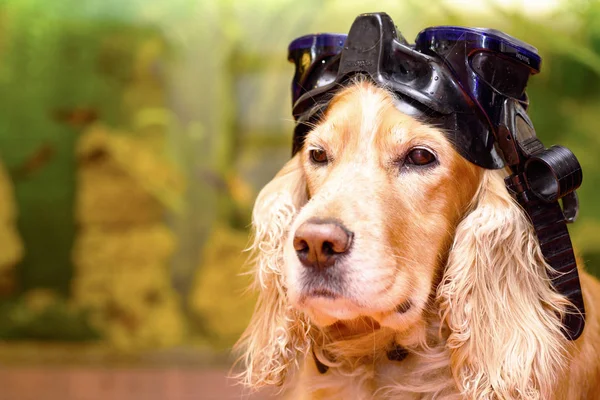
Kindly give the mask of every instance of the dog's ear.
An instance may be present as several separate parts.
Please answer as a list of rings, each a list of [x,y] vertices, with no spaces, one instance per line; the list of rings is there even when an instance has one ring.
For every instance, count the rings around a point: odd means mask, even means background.
[[[552,289],[548,276],[549,267],[543,259],[535,233],[525,213],[511,197],[504,185],[502,172],[486,171],[471,211],[458,226],[444,276],[437,292],[437,299],[441,307],[442,316],[450,331],[447,345],[451,355],[451,365],[454,377],[465,399],[552,399],[552,387],[560,373],[557,366],[564,365],[565,348],[568,344],[561,332],[561,318],[569,301]]]
[[[253,272],[255,276],[255,285],[259,292],[258,300],[250,323],[236,347],[244,353],[239,360],[245,370],[238,376],[247,387],[258,388],[268,385],[282,385],[289,370],[296,361],[299,353],[308,351],[308,326],[303,317],[288,305],[282,272],[283,266],[283,246],[293,220],[299,209],[307,202],[306,181],[297,156],[288,162],[272,181],[263,188],[256,201],[253,212],[254,241],[251,247]]]

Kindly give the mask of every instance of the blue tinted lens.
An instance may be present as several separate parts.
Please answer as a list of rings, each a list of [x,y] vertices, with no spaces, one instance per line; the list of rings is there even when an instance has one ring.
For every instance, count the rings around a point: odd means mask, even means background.
[[[453,26],[440,26],[426,29],[420,32],[417,37],[416,42],[417,47],[421,49],[429,48],[435,51],[436,48],[444,45],[453,46],[457,41],[465,42],[468,47],[472,50],[488,50],[494,52],[500,53],[510,58],[531,68],[533,73],[539,72],[541,64],[541,59],[536,48],[505,33],[494,29],[473,28],[469,28]]]
[[[295,40],[289,45],[288,52],[288,59],[295,64],[296,69],[292,84],[292,103],[295,103],[298,98],[307,91],[328,83],[334,79],[338,70],[328,63],[331,58],[337,55],[342,51],[347,35],[343,34],[314,34],[300,37]]]
[[[312,49],[327,48],[339,48],[340,52],[347,37],[347,34],[336,34],[324,33],[322,34],[313,34],[300,37],[291,42],[288,48],[289,52],[300,50]]]

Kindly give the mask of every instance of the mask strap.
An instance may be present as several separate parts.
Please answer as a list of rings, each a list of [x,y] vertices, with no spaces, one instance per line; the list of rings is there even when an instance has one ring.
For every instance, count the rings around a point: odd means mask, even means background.
[[[567,149],[556,145],[547,150],[536,136],[531,123],[523,107],[515,100],[507,99],[504,105],[498,132],[498,143],[504,153],[506,162],[510,166],[512,174],[504,180],[508,190],[523,208],[531,221],[538,239],[542,253],[546,261],[556,272],[550,274],[553,287],[557,292],[568,298],[572,305],[568,307],[563,318],[563,333],[568,340],[575,340],[582,334],[585,324],[585,310],[575,256],[566,223],[573,222],[577,216],[578,202],[575,190],[581,183],[581,169],[575,156]],[[557,201],[562,198],[563,209]]]

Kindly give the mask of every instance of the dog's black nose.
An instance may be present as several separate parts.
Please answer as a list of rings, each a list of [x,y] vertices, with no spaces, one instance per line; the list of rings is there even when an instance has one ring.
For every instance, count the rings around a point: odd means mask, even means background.
[[[340,256],[348,252],[353,238],[353,233],[347,230],[344,226],[337,222],[333,221],[313,221],[309,220],[301,225],[295,233],[293,244],[299,259],[304,266],[316,268],[326,268],[332,266]]]

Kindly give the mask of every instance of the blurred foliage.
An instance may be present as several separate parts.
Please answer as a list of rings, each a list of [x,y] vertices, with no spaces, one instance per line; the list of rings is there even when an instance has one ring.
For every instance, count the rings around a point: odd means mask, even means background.
[[[131,107],[120,100],[134,79],[137,51],[141,42],[157,36],[156,30],[144,25],[132,24],[132,19],[127,20],[128,5],[112,3],[113,9],[120,18],[108,16],[94,21],[94,15],[103,8],[99,2],[84,2],[65,0],[50,3],[43,0],[7,0],[0,3],[0,89],[3,95],[0,101],[0,153],[10,171],[29,169],[25,176],[18,175],[15,184],[17,201],[26,212],[21,213],[18,224],[28,250],[18,270],[19,285],[24,290],[40,287],[53,288],[67,295],[71,271],[70,250],[75,232],[73,214],[75,182],[74,147],[78,132],[88,120],[77,118],[78,110],[87,109],[111,124],[126,124],[131,117]],[[36,156],[42,148],[50,149],[47,161],[35,167]]]
[[[76,307],[73,303],[61,298],[51,291],[43,290],[34,290],[26,293],[19,299],[0,301],[0,315],[4,316],[0,320],[0,340],[38,340],[49,341],[53,340],[80,341],[89,341],[100,339],[98,332],[89,324],[86,310]]]
[[[80,137],[76,147],[77,173],[76,219],[79,228],[73,251],[75,270],[72,287],[75,302],[89,309],[92,323],[110,342],[123,349],[135,349],[170,346],[181,342],[186,329],[178,295],[170,284],[169,260],[176,246],[176,238],[164,222],[165,210],[182,211],[181,199],[184,189],[183,177],[164,155],[164,145],[159,132],[149,136],[113,131],[97,123],[89,127]]]
[[[17,207],[15,203],[13,187],[12,183],[1,162],[0,165],[0,242],[1,246],[0,255],[0,296],[4,296],[11,295],[15,289],[15,266],[21,259],[23,255],[23,245],[16,228],[17,211]]]
[[[252,278],[248,275],[240,275],[240,266],[244,264],[244,256],[241,252],[248,246],[248,232],[235,230],[225,226],[217,226],[205,246],[189,300],[191,313],[199,331],[209,344],[219,349],[227,348],[238,339],[240,334],[247,325],[254,306],[254,299],[249,296],[243,296],[250,284]]]
[[[0,156],[14,185],[0,173],[0,296],[5,285],[18,288],[19,298],[6,300],[0,308],[0,337],[92,338],[91,327],[123,350],[174,345],[191,338],[205,346],[222,350],[233,343],[247,322],[255,299],[244,292],[250,277],[241,274],[253,200],[260,189],[289,158],[293,123],[290,111],[290,82],[294,68],[287,61],[286,47],[295,37],[312,32],[347,32],[357,13],[386,10],[409,41],[425,26],[453,24],[497,28],[536,46],[543,57],[542,73],[529,81],[530,113],[538,133],[547,146],[561,142],[578,155],[584,169],[580,220],[570,228],[575,242],[593,272],[600,273],[600,163],[596,162],[600,139],[595,129],[600,113],[600,2],[583,0],[556,2],[554,9],[538,15],[498,6],[459,8],[454,1],[407,1],[310,0],[300,3],[290,0],[98,0],[84,1],[5,0],[0,3],[0,137]],[[57,299],[41,311],[26,296],[40,288],[51,288]],[[15,223],[14,197],[20,211]],[[1,316],[26,315],[23,319]]]
[[[160,152],[155,150],[146,138],[133,136],[130,132],[114,131],[100,124],[89,127],[77,142],[76,153],[79,179],[78,184],[78,202],[76,206],[76,217],[78,222],[86,224],[102,223],[109,224],[154,222],[162,220],[165,207],[172,211],[182,212],[182,195],[185,189],[185,184],[181,174]]]

